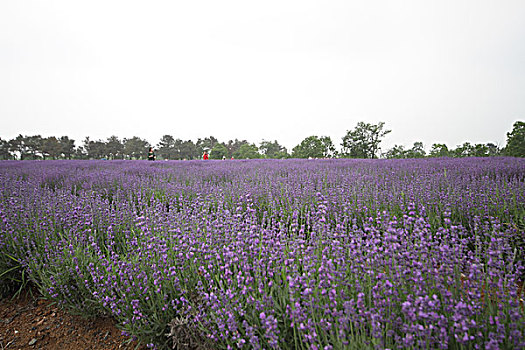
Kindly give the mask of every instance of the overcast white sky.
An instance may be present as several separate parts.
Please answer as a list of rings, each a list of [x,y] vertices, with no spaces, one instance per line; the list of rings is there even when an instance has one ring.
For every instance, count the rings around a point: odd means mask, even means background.
[[[454,146],[465,141],[503,143],[515,120],[525,120],[525,0],[353,1],[266,0],[118,1],[32,1],[2,0],[0,4],[0,138],[9,139],[17,135],[70,136],[80,144],[83,138],[104,139],[111,135],[122,137],[140,136],[155,144],[163,134],[194,140],[212,135],[223,141],[238,138],[258,143],[263,139],[276,140],[290,149],[309,135],[329,135],[338,147],[342,136],[359,121],[375,123],[383,120],[392,132],[384,139],[383,150],[397,143],[409,146],[415,141],[424,141],[427,150],[433,142],[442,142]]]

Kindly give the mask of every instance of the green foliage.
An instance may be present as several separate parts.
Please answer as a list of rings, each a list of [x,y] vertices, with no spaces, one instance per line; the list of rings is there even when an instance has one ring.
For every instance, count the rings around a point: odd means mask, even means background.
[[[87,136],[82,146],[75,147],[75,140],[65,136],[59,138],[52,136],[44,138],[39,135],[25,136],[20,134],[15,138],[7,141],[0,138],[0,160],[15,159],[25,160],[36,159],[102,159],[145,159],[150,144],[145,140],[137,137],[121,140],[116,136],[111,136],[105,140],[91,140]],[[477,144],[466,142],[451,150],[445,144],[435,143],[427,155],[421,142],[415,142],[411,149],[406,149],[401,145],[396,145],[382,155],[388,158],[455,157],[487,157],[503,155],[519,157],[525,157],[525,121],[516,121],[513,126],[513,130],[507,133],[507,145],[503,150],[493,143]],[[380,145],[382,138],[392,131],[384,129],[384,121],[377,124],[358,122],[354,129],[348,131],[342,139],[341,157],[358,158],[377,158],[380,153]],[[157,153],[161,159],[199,159],[204,151],[210,152],[220,142],[213,135],[199,140],[195,143],[190,140],[184,141],[167,134],[162,136],[157,146]],[[226,149],[226,154],[220,145],[212,158],[259,158],[258,153],[265,158],[288,158],[290,155],[285,147],[279,144],[277,140],[261,142],[259,148],[245,140],[234,139],[222,144]],[[337,153],[329,137],[309,136],[292,150],[294,158],[318,158],[335,157]],[[245,146],[242,152],[241,146]]]
[[[446,144],[439,144],[435,143],[434,145],[433,143],[431,150],[429,154],[430,157],[447,157],[451,155],[451,154]]]
[[[22,154],[20,138],[22,137],[22,135],[18,135],[18,137],[14,139],[9,140],[8,143],[8,149],[11,155],[12,153],[14,157],[12,158],[17,159],[19,155],[21,160],[22,158]]]
[[[203,154],[204,150],[210,152],[219,141],[214,137],[210,136],[203,139],[198,139],[195,145],[196,145],[197,153],[199,157]]]
[[[415,142],[412,148],[407,150],[406,151],[402,145],[394,145],[394,147],[386,152],[385,156],[389,159],[398,158],[421,158],[425,157],[426,153],[423,146],[423,142]]]
[[[157,146],[159,156],[163,159],[176,159],[178,155],[175,148],[175,142],[176,144],[174,137],[170,135],[163,135],[159,142]]]
[[[9,151],[19,155],[19,159],[23,160],[28,159],[39,159],[41,155],[43,140],[40,135],[28,136],[22,136],[20,133],[16,138],[9,141]]]
[[[501,155],[501,150],[499,147],[492,143],[487,143],[486,146],[488,150],[488,156],[497,156]]]
[[[240,149],[241,146],[245,144],[249,144],[249,142],[245,140],[240,140],[236,139],[234,140],[230,140],[224,145],[227,147],[228,151],[228,158],[235,157],[236,157],[236,155]]]
[[[225,145],[221,143],[217,143],[212,149],[210,152],[210,159],[222,159],[227,157],[228,155],[228,150]]]
[[[199,158],[201,154],[199,153],[195,144],[190,140],[187,140],[176,144],[179,149],[179,155],[180,159],[195,159]]]
[[[1,299],[17,290],[16,294],[19,294],[27,284],[27,280],[25,276],[25,271],[22,266],[19,259],[14,256],[15,255],[8,252],[2,252],[0,255],[0,299]]]
[[[132,159],[145,159],[147,155],[150,144],[145,140],[135,136],[130,139],[124,139],[124,154],[128,157]]]
[[[287,149],[283,146],[282,146],[275,140],[272,142],[263,140],[261,143],[259,148],[262,154],[267,158],[277,159],[280,158],[286,158],[288,155]]]
[[[518,157],[525,157],[525,122],[521,121],[518,121],[514,123],[512,131],[507,133],[507,144],[505,148],[505,154],[509,156]]]
[[[329,136],[324,136],[320,137],[316,136],[309,136],[302,141],[299,145],[293,148],[292,153],[292,157],[297,158],[332,158],[336,153],[335,148]]]
[[[117,136],[112,136],[107,139],[106,146],[105,144],[106,148],[107,157],[111,159],[123,159],[124,155],[123,153],[124,149],[124,146]]]
[[[489,149],[487,145],[483,144],[477,144],[473,146],[471,155],[475,157],[485,157],[489,156]]]
[[[157,146],[159,155],[163,159],[174,159],[178,160],[187,159],[196,159],[200,157],[200,152],[195,144],[190,140],[184,141],[180,139],[176,139],[170,135],[164,135],[161,139]]]
[[[475,146],[472,146],[470,142],[464,142],[463,144],[459,146],[454,150],[452,152],[455,157],[460,157],[458,158],[465,157],[469,157],[473,155],[474,147]]]
[[[41,151],[44,140],[40,135],[33,135],[35,136],[30,136],[25,138],[24,142],[28,150],[28,157],[25,159],[40,159],[41,155]]]
[[[234,158],[241,159],[257,159],[262,157],[260,153],[259,154],[259,150],[255,144],[243,144],[238,151],[233,154]]]
[[[348,131],[346,135],[342,138],[342,154],[344,157],[355,158],[368,158],[370,159],[377,158],[380,147],[379,146],[384,136],[391,132],[391,130],[383,130],[385,122],[379,122],[377,125],[363,122],[358,122],[358,123],[354,130]]]
[[[63,136],[59,138],[60,149],[60,153],[67,159],[71,159],[75,152],[75,141],[71,139],[70,140],[68,136]]]
[[[0,138],[0,159],[3,160],[11,159],[11,154],[9,150],[9,142]]]
[[[426,153],[422,142],[414,142],[413,147],[409,150],[407,152],[407,158],[421,158],[425,157]]]
[[[385,157],[389,159],[395,159],[406,158],[406,152],[407,152],[402,145],[395,145],[385,153]]]
[[[88,158],[94,159],[98,159],[105,158],[107,153],[106,150],[105,144],[102,140],[93,141],[88,137],[86,137],[84,141],[84,149]]]
[[[61,151],[61,147],[59,141],[55,138],[57,137],[52,136],[44,139],[42,145],[42,150],[41,150],[43,158],[46,159],[46,157],[50,157],[52,159],[56,159],[60,157]]]

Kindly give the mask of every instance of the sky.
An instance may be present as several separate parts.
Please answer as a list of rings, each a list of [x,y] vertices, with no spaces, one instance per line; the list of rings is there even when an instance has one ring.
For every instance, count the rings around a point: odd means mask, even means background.
[[[0,2],[0,138],[11,139],[18,135],[69,136],[79,145],[84,138],[101,139],[116,135],[122,138],[140,136],[155,145],[162,135],[169,134],[177,138],[195,140],[212,135],[222,141],[238,138],[258,143],[263,140],[276,140],[290,150],[309,135],[329,136],[338,147],[342,137],[360,121],[376,124],[382,121],[390,132],[382,143],[383,151],[397,143],[409,147],[416,141],[422,141],[428,150],[433,143],[445,143],[451,148],[464,142],[505,144],[506,136],[515,121],[525,119],[525,0],[419,0],[397,1],[266,0],[120,1],[111,0],[69,1],[26,1],[6,0]]]

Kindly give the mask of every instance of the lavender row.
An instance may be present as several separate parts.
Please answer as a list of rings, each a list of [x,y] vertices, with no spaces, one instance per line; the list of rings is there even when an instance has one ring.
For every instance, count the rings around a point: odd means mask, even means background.
[[[0,195],[0,272],[3,282],[13,282],[27,275],[47,294],[75,312],[90,315],[112,315],[126,332],[157,348],[207,341],[219,348],[347,349],[358,348],[519,348],[525,346],[522,281],[525,199],[525,161],[512,158],[491,159],[366,161],[362,160],[159,162],[155,163],[116,161],[1,162],[0,169],[1,190]]]

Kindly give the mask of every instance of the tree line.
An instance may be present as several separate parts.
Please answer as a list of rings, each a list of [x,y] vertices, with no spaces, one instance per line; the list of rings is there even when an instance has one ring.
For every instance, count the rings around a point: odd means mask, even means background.
[[[262,141],[258,146],[245,140],[231,140],[221,143],[217,138],[210,136],[196,141],[177,139],[170,135],[164,135],[156,145],[152,145],[146,140],[136,136],[122,139],[116,136],[111,136],[105,140],[91,140],[88,136],[83,140],[82,145],[75,146],[75,141],[67,136],[57,137],[26,136],[20,135],[10,140],[0,139],[0,159],[22,159],[145,159],[150,147],[154,148],[158,159],[182,160],[200,159],[205,151],[209,153],[211,159],[300,158],[362,158],[366,159],[383,158],[461,157],[475,157],[506,156],[525,157],[525,122],[519,121],[514,123],[512,131],[508,132],[506,146],[501,148],[493,143],[484,143],[473,144],[467,142],[450,149],[446,144],[434,143],[427,154],[423,142],[415,142],[410,149],[400,145],[395,145],[384,152],[381,151],[380,144],[384,138],[391,130],[386,129],[384,121],[377,124],[360,122],[342,138],[340,151],[336,149],[331,137],[313,135],[305,138],[290,151],[276,141]]]

